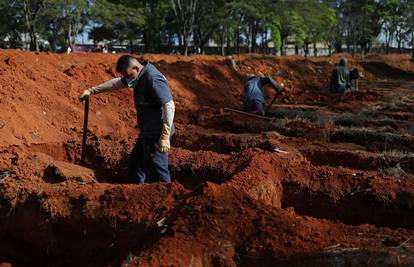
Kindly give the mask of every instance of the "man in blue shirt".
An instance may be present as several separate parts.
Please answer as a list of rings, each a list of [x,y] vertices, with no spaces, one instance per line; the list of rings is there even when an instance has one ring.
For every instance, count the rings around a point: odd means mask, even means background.
[[[244,95],[244,111],[255,114],[261,115],[265,115],[265,86],[270,85],[275,90],[278,95],[282,93],[283,87],[283,83],[280,87],[271,77],[260,77],[253,75],[249,75],[249,76],[245,84]]]
[[[175,108],[171,92],[166,78],[155,66],[148,62],[142,64],[136,59],[130,56],[125,55],[118,58],[116,70],[124,77],[110,80],[100,85],[88,89],[83,92],[80,97],[81,100],[90,95],[129,87],[134,89],[134,101],[137,114],[138,126],[140,130],[140,135],[130,155],[128,163],[128,178],[131,183],[144,183],[146,180],[152,182],[157,181],[170,182],[171,178],[168,168],[168,153],[170,149],[170,138],[174,132],[174,125],[173,123]]]

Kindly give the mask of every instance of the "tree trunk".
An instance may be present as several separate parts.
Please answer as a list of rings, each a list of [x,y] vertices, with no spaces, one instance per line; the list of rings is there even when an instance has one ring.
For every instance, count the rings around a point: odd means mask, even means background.
[[[352,52],[353,58],[355,58],[357,50],[357,46],[355,34],[353,34],[353,47]]]
[[[230,48],[231,50],[230,38],[226,37],[226,54],[229,55],[231,54]]]
[[[248,33],[246,35],[246,42],[249,54],[250,52],[251,54],[251,24],[249,24],[248,29]]]
[[[256,26],[254,21],[251,26],[251,51],[252,53],[256,53],[256,45],[257,47],[256,38],[257,35],[256,30]]]
[[[72,43],[71,34],[72,28],[71,23],[69,23],[67,33],[67,38],[68,46],[71,47],[72,47]]]
[[[412,62],[414,62],[414,29],[412,29],[411,38],[411,42],[412,44],[411,43],[412,49]]]
[[[129,39],[129,49],[131,53],[134,53],[133,48],[133,39]]]
[[[183,42],[182,53],[184,56],[188,56],[188,35],[186,31],[184,30],[182,34],[183,35],[182,40]]]
[[[401,42],[402,42],[400,38],[398,41],[398,53],[401,54],[402,53],[401,48]]]
[[[220,40],[221,54],[223,56],[225,56],[225,48],[224,44],[225,40],[224,41],[225,36],[224,38],[224,34],[222,31]]]
[[[236,54],[238,54],[238,32],[236,29],[234,32],[234,49],[233,53]]]
[[[314,49],[314,56],[317,57],[318,55],[318,51],[317,44],[315,41],[313,45]]]
[[[188,56],[188,40],[186,36],[184,36],[183,39],[183,54],[184,56]]]
[[[295,45],[295,55],[298,55],[299,53],[299,46],[297,45]]]
[[[332,55],[332,45],[330,44],[328,45],[329,53],[329,57],[333,56]]]
[[[31,51],[35,51],[39,52],[39,45],[36,33],[31,29],[29,33],[30,39],[30,49]]]
[[[24,18],[26,27],[30,37],[30,50],[34,50],[38,52],[39,52],[39,47],[36,28],[38,17],[44,7],[45,1],[41,1],[37,2],[37,5],[36,5],[34,10],[30,10],[31,8],[27,0],[23,1]]]
[[[308,57],[309,55],[309,44],[307,40],[304,45],[305,55],[305,57]]]
[[[335,49],[337,53],[342,53],[342,42],[340,41],[336,41],[335,45]]]
[[[365,45],[361,44],[361,52],[360,50],[361,59],[364,59],[364,57]]]

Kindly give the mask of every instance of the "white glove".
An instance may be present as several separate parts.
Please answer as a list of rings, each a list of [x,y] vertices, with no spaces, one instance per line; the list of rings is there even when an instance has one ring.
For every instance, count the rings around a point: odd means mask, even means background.
[[[79,98],[81,100],[79,101],[83,101],[86,97],[88,97],[92,94],[92,90],[94,90],[90,88],[88,89],[87,89],[81,94]]]
[[[159,144],[158,149],[161,153],[165,153],[169,152],[170,148],[170,143],[169,136],[166,138],[162,136],[160,140],[159,139]]]

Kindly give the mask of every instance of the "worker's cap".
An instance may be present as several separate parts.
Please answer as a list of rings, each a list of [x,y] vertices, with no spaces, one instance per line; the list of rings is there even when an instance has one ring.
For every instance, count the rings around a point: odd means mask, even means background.
[[[116,71],[119,73],[123,72],[126,69],[135,62],[137,61],[136,59],[130,56],[126,55],[122,55],[118,60],[116,66]]]

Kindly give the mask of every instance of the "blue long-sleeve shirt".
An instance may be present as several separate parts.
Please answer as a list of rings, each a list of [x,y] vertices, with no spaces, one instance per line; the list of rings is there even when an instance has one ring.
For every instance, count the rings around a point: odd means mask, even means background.
[[[260,113],[264,113],[265,101],[265,85],[269,84],[274,88],[277,93],[281,93],[281,89],[271,77],[253,77],[248,79],[245,85],[244,94],[244,111],[249,112],[259,111]]]

